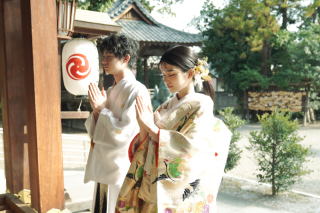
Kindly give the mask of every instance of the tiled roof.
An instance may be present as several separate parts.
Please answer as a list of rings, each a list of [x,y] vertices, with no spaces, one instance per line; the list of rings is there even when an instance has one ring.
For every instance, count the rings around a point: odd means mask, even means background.
[[[157,22],[148,12],[139,1],[135,0],[119,0],[113,4],[113,7],[108,10],[108,13],[111,19],[113,19],[117,17],[119,15],[133,3],[135,3],[143,14],[152,22],[155,24],[157,24]]]
[[[138,0],[119,0],[114,3],[113,7],[109,9],[108,13],[111,19],[113,19],[120,15],[125,10],[133,3],[135,3],[139,9],[145,16],[145,17],[151,21],[154,25],[150,25],[144,21],[134,20],[128,20],[120,19],[115,22],[119,25],[123,27],[121,32],[125,34],[138,41],[147,42],[162,42],[166,43],[189,44],[199,45],[203,39],[202,35],[198,34],[192,34],[177,30],[164,25],[156,21],[141,4]]]
[[[125,34],[138,41],[153,42],[177,43],[199,43],[202,39],[202,35],[191,34],[180,31],[178,31],[163,25],[158,26],[154,25],[150,25],[143,21],[131,20],[119,20],[115,23],[123,27],[121,32]]]

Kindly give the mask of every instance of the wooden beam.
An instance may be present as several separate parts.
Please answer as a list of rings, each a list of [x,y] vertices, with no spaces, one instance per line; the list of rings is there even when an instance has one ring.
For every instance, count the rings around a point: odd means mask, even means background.
[[[10,208],[9,212],[18,213],[36,213],[36,211],[31,208],[26,204],[24,203],[18,198],[12,194],[10,193],[6,193],[4,197],[5,200],[5,204],[9,206]]]
[[[140,45],[139,57],[143,57],[145,53],[148,49],[150,45],[148,44],[143,44],[144,45]],[[139,43],[141,44],[143,43]]]
[[[25,65],[25,73],[24,71],[25,83],[26,107],[27,113],[27,132],[29,153],[30,173],[31,199],[32,207],[39,212],[46,212],[53,208],[61,210],[65,209],[64,198],[64,188],[61,133],[61,117],[60,113],[61,109],[58,60],[57,24],[56,9],[56,1],[49,1],[25,0],[21,2],[21,6],[23,37],[23,57],[21,60]]]
[[[120,32],[122,28],[121,26],[113,25],[107,25],[92,23],[76,21],[74,28],[74,32],[77,33],[88,34],[99,35],[103,36],[104,35],[108,35],[112,32],[116,32],[118,33]]]
[[[26,124],[25,97],[24,90],[24,78],[23,74],[24,66],[22,62],[23,55],[22,46],[21,12],[20,9],[20,0],[6,0],[0,2],[0,74],[1,96],[2,110],[3,138],[5,163],[6,185],[7,189],[13,193],[17,193],[22,190],[30,188],[29,177],[27,138],[23,131]]]
[[[87,119],[89,117],[90,113],[89,111],[79,111],[81,112],[75,111],[62,111],[61,114],[61,119]]]

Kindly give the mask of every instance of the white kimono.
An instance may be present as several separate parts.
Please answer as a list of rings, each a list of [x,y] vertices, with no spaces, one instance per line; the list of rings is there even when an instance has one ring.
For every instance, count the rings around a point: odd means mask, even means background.
[[[148,91],[145,86],[136,80],[133,74],[130,73],[118,82],[115,86],[111,87],[106,91],[107,97],[106,107],[100,113],[96,125],[94,120],[93,113],[89,116],[85,123],[86,128],[89,134],[90,139],[95,143],[94,148],[90,148],[88,160],[86,168],[84,182],[94,181],[100,183],[108,185],[107,212],[112,213],[114,212],[116,199],[118,197],[119,191],[130,165],[128,154],[128,150],[130,142],[139,131],[139,127],[136,119],[135,100],[138,94],[142,97],[145,102],[151,106],[150,97]],[[93,206],[95,205],[95,197],[94,195]]]

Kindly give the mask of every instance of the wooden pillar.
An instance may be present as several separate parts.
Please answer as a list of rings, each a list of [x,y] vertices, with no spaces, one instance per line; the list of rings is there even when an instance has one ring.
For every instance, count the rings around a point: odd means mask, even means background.
[[[24,71],[22,44],[21,16],[20,5],[20,0],[5,0],[0,2],[0,73],[1,95],[2,110],[3,132],[4,155],[5,161],[6,187],[12,193],[17,193],[24,189],[30,189],[27,141],[27,135],[23,133],[26,122],[24,83],[23,69]]]
[[[144,58],[144,86],[145,84],[146,88],[149,88],[149,77],[148,73],[149,75],[148,70],[148,66],[147,62],[148,58]]]
[[[25,70],[24,74],[25,80],[26,109],[27,113],[27,131],[29,154],[30,175],[31,197],[32,207],[36,209],[39,213],[48,211],[53,208],[62,210],[64,207],[64,188],[61,131],[61,106],[58,61],[56,1],[52,0],[48,1],[28,0],[22,0],[21,7],[23,39],[23,57],[20,61],[25,63]]]

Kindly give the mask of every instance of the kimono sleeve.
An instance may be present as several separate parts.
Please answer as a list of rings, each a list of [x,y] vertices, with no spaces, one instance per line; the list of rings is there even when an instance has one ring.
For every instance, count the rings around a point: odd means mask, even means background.
[[[90,139],[93,139],[95,130],[95,123],[93,115],[93,113],[90,113],[90,114],[86,121],[85,122],[85,126],[86,128]]]
[[[231,136],[231,132],[226,129],[226,131],[215,133],[214,128],[218,121],[213,115],[213,103],[208,101],[200,102],[200,108],[190,115],[186,114],[186,116],[190,116],[186,120],[181,122],[179,127],[180,131],[170,130],[160,130],[159,143],[158,158],[157,177],[152,177],[153,183],[156,183],[157,193],[158,205],[158,209],[164,210],[167,208],[177,209],[190,208],[185,205],[191,204],[196,205],[205,200],[206,208],[215,209],[215,201],[226,161],[224,159],[227,154]],[[179,185],[182,187],[176,187],[176,190],[167,190],[175,185]],[[174,203],[178,204],[175,207],[166,205],[166,203]],[[223,156],[220,161],[217,156]]]
[[[131,103],[128,107],[122,114],[121,118],[117,118],[112,111],[106,108],[101,111],[95,127],[93,138],[94,143],[98,144],[103,145],[107,148],[115,148],[123,145],[130,142],[134,136],[138,133],[139,127],[136,118],[135,102],[136,94],[130,95]],[[150,105],[150,97],[147,90],[145,89],[143,90],[139,90],[138,94],[142,96],[145,101]],[[94,131],[87,131],[91,134]],[[91,129],[93,126],[92,121],[91,123]]]

